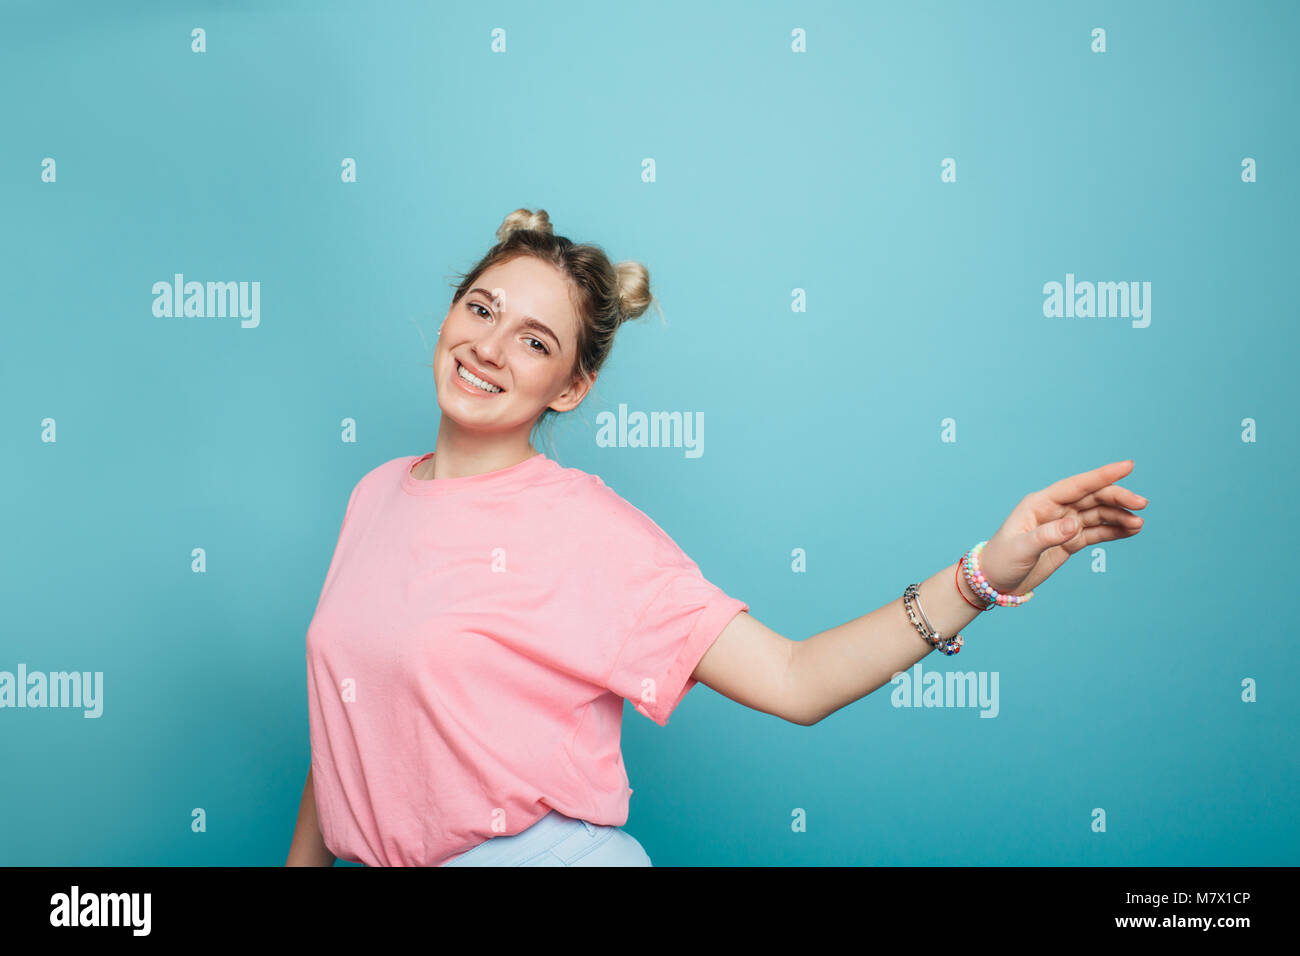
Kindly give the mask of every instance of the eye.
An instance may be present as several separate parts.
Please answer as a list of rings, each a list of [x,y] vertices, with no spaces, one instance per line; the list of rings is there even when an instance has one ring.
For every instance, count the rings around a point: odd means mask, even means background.
[[[535,352],[541,354],[550,355],[549,349],[541,340],[531,337],[526,340],[532,343],[536,343],[536,347],[532,347]],[[483,309],[482,313],[475,312],[472,314],[487,318],[491,318],[491,312],[479,303],[474,302],[470,302],[466,304],[470,310],[479,309]]]

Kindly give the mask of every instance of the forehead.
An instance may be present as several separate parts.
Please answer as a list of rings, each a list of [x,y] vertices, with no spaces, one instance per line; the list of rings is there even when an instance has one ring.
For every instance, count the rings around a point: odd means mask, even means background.
[[[531,257],[521,257],[489,268],[480,275],[472,287],[488,289],[501,302],[501,307],[510,318],[531,317],[543,322],[560,335],[576,333],[577,319],[571,299],[572,287],[555,267]]]

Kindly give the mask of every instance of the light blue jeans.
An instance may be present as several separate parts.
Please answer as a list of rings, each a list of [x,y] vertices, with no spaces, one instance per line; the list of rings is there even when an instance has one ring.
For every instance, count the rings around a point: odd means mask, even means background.
[[[598,825],[572,818],[553,810],[520,833],[490,838],[445,865],[494,867],[499,866],[653,866],[649,857],[636,839],[618,827]]]

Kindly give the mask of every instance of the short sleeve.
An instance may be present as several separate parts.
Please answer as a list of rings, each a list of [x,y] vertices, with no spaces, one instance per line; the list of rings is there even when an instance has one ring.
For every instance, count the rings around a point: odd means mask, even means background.
[[[349,496],[341,523],[333,554],[328,565],[322,589],[322,596],[329,587],[338,571],[340,559],[345,549],[345,538],[349,525],[349,520],[353,515],[356,509],[356,501],[363,478],[355,484]]]
[[[730,596],[703,576],[698,566],[665,537],[657,559],[655,595],[637,617],[618,654],[604,686],[634,704],[638,712],[662,726],[697,681],[691,677],[696,665],[735,615],[750,608],[746,602]]]
[[[355,503],[361,483],[359,480],[353,487],[346,504],[343,518],[340,525],[340,538],[347,527],[348,519],[353,512]]]

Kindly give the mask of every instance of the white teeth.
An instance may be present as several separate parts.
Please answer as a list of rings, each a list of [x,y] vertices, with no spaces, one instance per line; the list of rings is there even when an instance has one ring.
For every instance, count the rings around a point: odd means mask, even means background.
[[[483,390],[494,393],[502,391],[499,387],[490,384],[481,379],[469,372],[464,366],[457,362],[457,372],[460,377]]]

